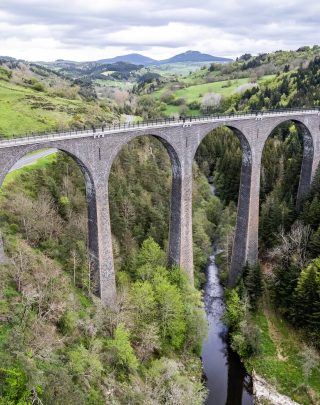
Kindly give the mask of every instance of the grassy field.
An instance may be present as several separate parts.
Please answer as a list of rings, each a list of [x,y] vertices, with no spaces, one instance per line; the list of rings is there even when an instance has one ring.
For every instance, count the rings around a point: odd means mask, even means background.
[[[248,83],[249,83],[249,78],[242,78],[244,79],[227,80],[210,83],[207,83],[195,85],[190,85],[182,89],[177,90],[173,92],[177,99],[182,98],[186,100],[186,104],[196,101],[201,102],[203,96],[208,93],[213,93],[220,94],[225,97],[230,96],[236,92],[239,87]],[[179,114],[180,106],[168,105],[165,111],[167,116],[170,116]],[[151,94],[159,100],[161,95],[168,91],[170,87],[166,86],[165,87]],[[258,83],[261,84],[273,79],[275,75],[267,75],[259,79]],[[199,110],[191,110],[189,107],[186,113],[189,117],[201,114]],[[182,80],[186,83],[196,80],[195,75],[190,75],[190,78],[187,77]],[[201,70],[197,72],[199,81],[204,73]]]
[[[211,83],[207,83],[196,85],[191,86],[175,91],[174,94],[177,98],[185,98],[187,103],[194,101],[199,101],[205,94],[210,92],[217,93],[222,95],[227,96],[231,95],[236,89],[238,87],[244,84],[248,83],[249,79],[245,78],[247,79],[242,79],[226,81],[222,81]],[[160,98],[163,93],[169,89],[165,86],[164,88],[153,93],[156,98]]]
[[[250,78],[244,78],[242,79],[228,80],[189,86],[185,88],[177,90],[174,93],[177,98],[185,98],[187,103],[194,101],[200,101],[206,93],[215,93],[220,94],[226,97],[230,96],[236,91],[238,87],[248,83]],[[165,86],[164,88],[153,93],[156,98],[160,98],[163,93],[169,89]],[[257,83],[264,83],[274,77],[274,75],[269,75],[261,78]]]
[[[210,62],[193,62],[183,63],[179,62],[181,63],[176,63],[166,64],[158,66],[151,66],[147,68],[149,71],[160,74],[163,76],[170,76],[174,75],[183,76],[187,76],[190,72],[194,72],[198,70],[202,67],[204,66],[208,66],[212,63]]]
[[[165,114],[170,117],[179,115],[180,113],[180,106],[167,105],[167,107],[165,111]],[[189,116],[197,116],[201,113],[200,112],[199,110],[193,110],[189,108],[186,111],[186,115]]]
[[[28,132],[34,132],[57,128],[58,125],[62,126],[67,125],[70,118],[70,112],[74,109],[75,112],[81,104],[81,100],[68,100],[60,98],[55,98],[31,89],[24,88],[13,84],[0,81],[0,132],[1,136],[9,136],[13,134],[20,134]]]
[[[189,85],[196,84],[200,84],[208,78],[208,69],[202,69],[195,71],[188,75],[180,79],[180,81]],[[210,73],[211,78],[215,78],[221,74],[221,72],[217,70],[215,71]]]
[[[98,79],[94,82],[98,85],[96,88],[97,92],[99,92],[99,87],[112,87],[119,88],[123,90],[131,90],[135,84],[132,82],[117,80],[112,80],[108,79],[104,80],[100,79]]]
[[[106,113],[95,104],[77,99],[71,99],[56,97],[50,94],[43,92],[39,92],[35,90],[1,80],[0,81],[0,137],[9,137],[13,135],[20,135],[33,132],[39,132],[54,129],[62,130],[68,128],[75,122],[83,124],[88,121],[93,120],[97,117],[106,119],[110,114]]]
[[[313,357],[308,354],[307,347],[299,337],[296,330],[294,330],[283,320],[268,308],[265,308],[256,314],[254,320],[261,331],[261,353],[245,363],[249,370],[253,369],[260,375],[270,382],[279,392],[290,397],[299,403],[307,405],[312,404],[320,404],[320,361],[318,357],[317,365],[312,371],[309,376],[306,373],[308,357]]]
[[[248,83],[249,79],[236,79],[238,80],[223,81],[211,83],[207,83],[188,87],[177,91],[175,93],[178,98],[182,97],[186,99],[187,103],[201,99],[206,93],[215,93],[220,94],[227,97],[234,93],[237,88],[242,85]]]

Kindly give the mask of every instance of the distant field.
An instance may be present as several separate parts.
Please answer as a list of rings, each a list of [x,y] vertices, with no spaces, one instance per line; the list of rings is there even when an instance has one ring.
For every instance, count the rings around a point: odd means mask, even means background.
[[[192,85],[188,87],[174,91],[174,95],[178,98],[184,98],[187,104],[192,102],[197,101],[201,102],[202,97],[207,93],[215,93],[220,94],[225,97],[228,97],[236,92],[237,88],[249,82],[249,78],[244,78],[242,79],[228,80],[211,83],[208,83],[196,85]],[[179,112],[179,106],[168,105],[166,112],[167,115],[171,115]],[[154,96],[159,99],[164,92],[168,90],[168,87],[165,87],[153,93]],[[262,78],[257,82],[262,83],[272,79],[275,75],[269,75]],[[196,115],[200,113],[195,110],[190,110],[186,113],[189,115]]]
[[[104,80],[100,79],[98,79],[94,81],[96,82],[94,83],[100,85],[96,87],[97,92],[99,92],[99,86],[105,87],[113,87],[122,89],[127,90],[131,90],[133,87],[134,83],[132,82],[116,80],[112,80],[108,79]]]
[[[190,85],[195,84],[193,85],[197,84],[197,81],[203,81],[205,77],[209,76],[208,75],[208,73],[207,69],[200,69],[186,76],[181,78],[180,81],[183,83],[185,83]],[[215,77],[221,74],[221,72],[217,70],[215,71],[210,73],[210,76],[214,78]]]
[[[248,79],[239,79],[237,80],[230,81],[230,86],[228,86],[228,81],[223,81],[212,83],[208,83],[197,85],[191,86],[175,91],[174,93],[177,98],[185,98],[187,103],[194,101],[198,101],[207,93],[211,92],[221,94],[225,96],[231,95],[236,89],[238,87],[243,84],[248,83]],[[153,93],[156,98],[160,98],[163,93],[169,89],[166,87]]]
[[[182,97],[186,98],[187,102],[197,101],[203,97],[207,93],[216,93],[220,94],[224,96],[229,96],[234,93],[236,89],[240,86],[249,82],[249,79],[241,79],[226,81],[222,81],[213,83],[209,83],[192,86],[179,90],[175,93],[178,98]]]
[[[182,97],[186,99],[187,103],[201,99],[205,94],[210,92],[215,93],[221,94],[225,96],[231,95],[236,89],[238,87],[244,84],[248,83],[249,79],[245,78],[246,79],[241,79],[226,81],[221,81],[212,83],[208,83],[190,86],[176,91],[174,93],[177,98]],[[156,97],[160,97],[168,88],[165,88],[153,93]]]
[[[209,65],[213,62],[192,62],[184,63],[180,62],[182,63],[175,63],[167,64],[159,66],[152,66],[148,67],[148,70],[154,72],[154,73],[158,73],[164,76],[177,75],[186,76],[190,73],[188,72],[193,72],[200,69],[201,67],[206,66],[211,66]]]
[[[258,80],[258,83],[262,83],[261,84],[266,82],[275,78],[277,76],[274,74],[270,75],[266,75],[262,77],[262,78]]]

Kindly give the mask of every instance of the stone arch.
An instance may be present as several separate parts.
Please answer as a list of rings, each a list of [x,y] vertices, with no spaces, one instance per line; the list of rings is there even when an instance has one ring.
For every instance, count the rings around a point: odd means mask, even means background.
[[[178,154],[177,149],[173,143],[169,140],[169,136],[167,137],[160,135],[155,132],[143,132],[137,133],[128,133],[125,137],[121,137],[121,139],[116,145],[113,149],[110,154],[109,165],[109,169],[120,152],[123,147],[133,140],[140,137],[149,136],[157,139],[163,144],[166,149],[170,159],[172,165],[172,169],[174,173],[178,173],[181,168],[181,161]]]
[[[57,150],[64,153],[72,158],[78,165],[83,175],[85,183],[88,218],[88,249],[93,290],[96,295],[101,296],[101,288],[99,266],[99,248],[97,222],[96,193],[96,187],[93,175],[88,165],[84,163],[82,159],[74,153],[75,152],[67,147],[55,145],[33,144],[35,145],[29,145],[14,147],[10,149],[10,156],[5,160],[1,155],[7,152],[6,148],[0,150],[0,189],[5,178],[12,168],[18,161],[29,153],[49,147],[52,147]]]
[[[192,160],[194,160],[195,155],[202,141],[214,130],[221,128],[227,128],[231,130],[237,137],[239,139],[242,151],[246,160],[246,164],[248,159],[250,160],[252,155],[251,152],[251,147],[248,139],[243,131],[235,125],[221,124],[213,124],[209,125],[206,125],[200,136],[198,137],[198,141],[195,148],[193,149],[192,154]]]
[[[302,140],[303,146],[303,154],[300,173],[299,183],[297,195],[297,206],[298,208],[302,199],[307,195],[310,190],[314,167],[313,168],[314,156],[314,146],[315,142],[313,138],[312,133],[307,124],[303,122],[303,120],[292,118],[285,117],[281,119],[277,119],[275,123],[273,120],[271,127],[268,130],[267,136],[263,143],[262,152],[265,144],[276,128],[283,124],[292,122],[296,125],[299,135]]]
[[[182,205],[182,169],[181,160],[176,148],[169,139],[170,138],[151,132],[152,133],[146,132],[141,133],[130,134],[120,141],[112,151],[110,155],[110,158],[108,166],[107,177],[108,177],[113,163],[121,151],[124,146],[135,139],[148,136],[158,139],[165,148],[169,156],[171,164],[172,179],[170,207],[169,230],[168,262],[169,266],[181,264],[181,239]]]
[[[250,143],[247,137],[242,130],[235,126],[225,124],[223,125],[211,125],[199,138],[198,144],[193,153],[193,159],[201,142],[209,133],[215,129],[224,127],[228,128],[236,135],[240,142],[242,153],[242,158],[239,190],[237,210],[237,216],[234,240],[233,245],[230,271],[229,272],[229,286],[234,287],[237,282],[242,269],[246,262],[247,261],[254,262],[257,258],[257,246],[249,246],[250,242],[252,238],[249,234],[250,216],[250,210],[252,206],[251,202],[252,170],[252,151]]]

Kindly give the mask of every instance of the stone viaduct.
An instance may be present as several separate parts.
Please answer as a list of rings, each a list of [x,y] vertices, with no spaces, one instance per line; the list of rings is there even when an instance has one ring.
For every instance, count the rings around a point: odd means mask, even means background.
[[[89,253],[98,293],[104,304],[112,304],[116,293],[108,196],[108,179],[112,163],[123,146],[138,136],[151,135],[160,140],[168,151],[172,166],[172,185],[168,263],[181,266],[193,282],[192,215],[192,164],[197,148],[206,135],[214,129],[222,126],[230,128],[239,139],[242,147],[242,164],[236,228],[229,281],[230,287],[234,286],[245,262],[253,263],[257,261],[258,250],[259,199],[261,158],[264,145],[268,137],[277,126],[288,121],[295,122],[303,141],[304,149],[298,194],[298,201],[307,193],[320,158],[320,117],[319,108],[313,108],[219,115],[181,120],[170,119],[87,131],[46,134],[0,141],[0,186],[12,166],[26,154],[44,148],[57,148],[74,158],[79,165],[85,177],[88,208],[89,242]]]

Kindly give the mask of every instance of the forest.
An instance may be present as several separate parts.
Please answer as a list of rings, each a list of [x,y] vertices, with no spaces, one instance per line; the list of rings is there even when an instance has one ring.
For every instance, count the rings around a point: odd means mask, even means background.
[[[166,252],[168,244],[171,173],[169,157],[164,147],[153,137],[138,138],[123,148],[113,165],[109,183],[111,221],[118,293],[114,308],[104,308],[93,294],[87,248],[87,214],[84,180],[76,162],[62,153],[9,176],[1,190],[0,201],[0,221],[8,263],[1,267],[0,296],[0,403],[6,405],[21,404],[202,404],[206,396],[200,357],[201,349],[207,330],[201,290],[205,280],[205,268],[214,240],[222,249],[219,259],[221,281],[226,285],[232,250],[241,169],[241,146],[235,134],[223,127],[208,135],[198,148],[193,169],[193,224],[195,287],[190,285],[181,269],[166,267]],[[316,173],[310,194],[299,205],[296,199],[303,148],[299,127],[293,121],[277,127],[264,147],[261,177],[259,240],[259,266],[245,266],[237,288],[225,291],[227,307],[224,319],[229,328],[231,345],[240,355],[249,371],[256,370],[275,384],[279,391],[304,404],[316,404],[320,399],[320,170]],[[213,108],[213,112],[319,105],[320,59],[315,56],[307,66],[293,69],[284,66],[273,78],[243,92],[226,96]],[[133,102],[113,110],[112,103],[76,102],[69,122],[82,122],[94,112],[97,122],[119,118],[119,112],[132,111]],[[134,114],[147,118],[157,118],[165,114],[162,103],[150,94],[138,94]],[[229,68],[238,74],[248,69],[259,69],[267,59],[248,56]],[[272,334],[272,325],[296,337],[293,353]],[[212,196],[207,178],[216,186],[216,196]],[[9,80],[6,68],[3,74]],[[31,85],[26,83],[28,93]]]

